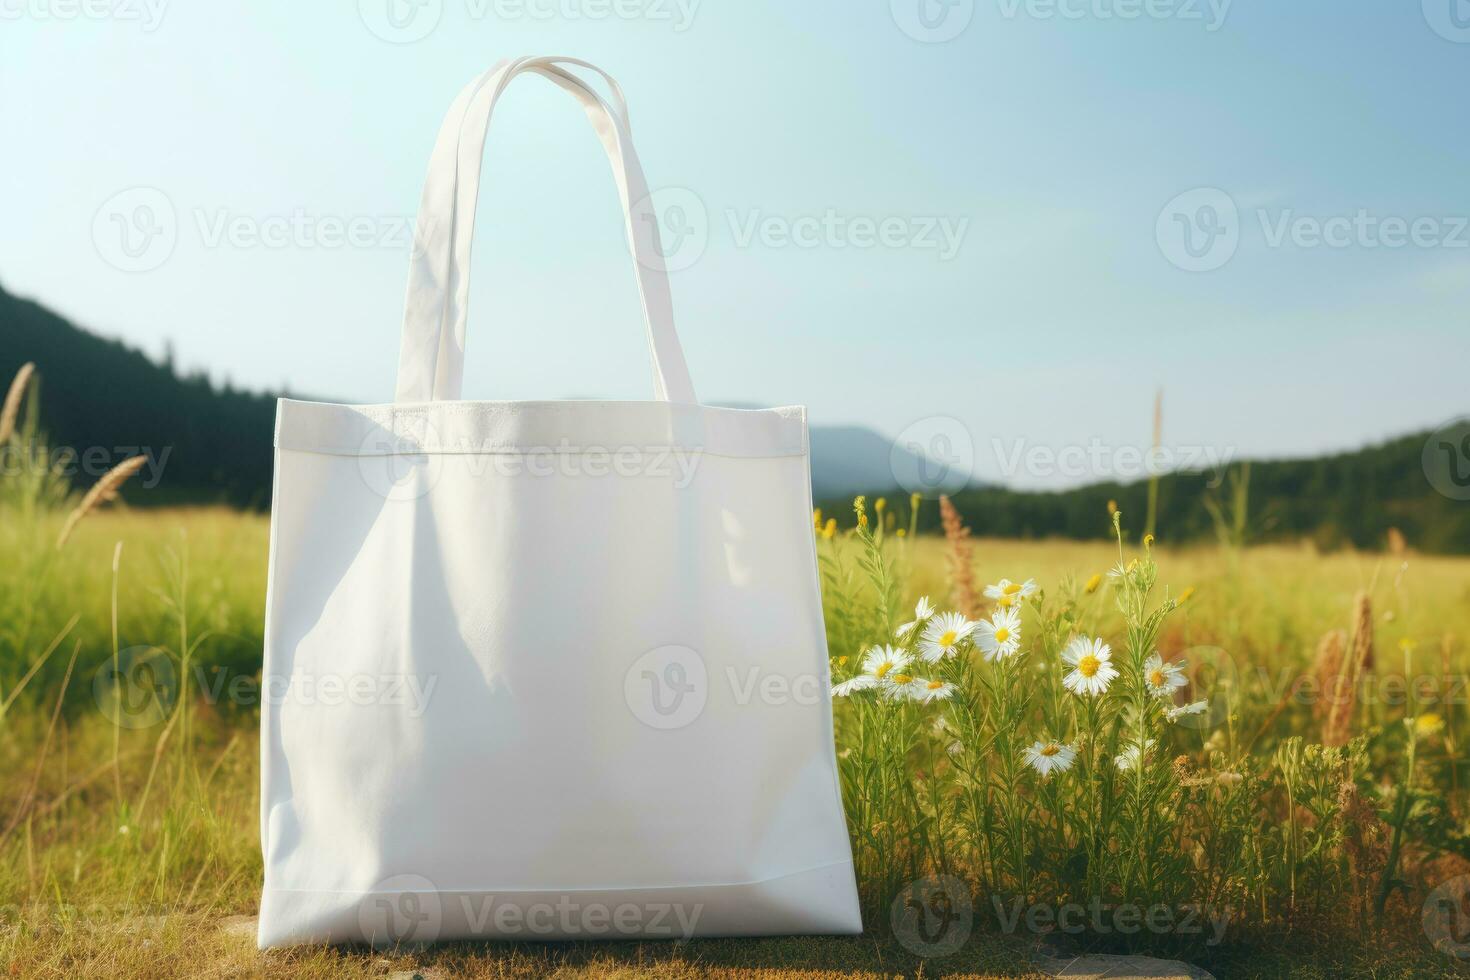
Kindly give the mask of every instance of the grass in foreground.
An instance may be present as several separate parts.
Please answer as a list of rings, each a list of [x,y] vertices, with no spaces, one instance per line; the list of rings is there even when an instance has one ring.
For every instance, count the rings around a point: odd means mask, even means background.
[[[869,914],[869,936],[858,938],[441,947],[393,954],[331,949],[259,955],[248,938],[220,931],[226,918],[254,915],[259,885],[256,732],[252,706],[213,701],[197,683],[192,689],[187,726],[152,725],[119,731],[101,714],[90,683],[110,655],[111,561],[114,542],[124,540],[121,643],[173,641],[179,629],[174,557],[185,539],[192,563],[186,608],[196,631],[212,633],[196,649],[203,676],[226,672],[258,634],[263,597],[264,519],[219,511],[104,513],[81,523],[53,575],[64,587],[52,604],[40,606],[32,628],[38,637],[60,630],[73,608],[81,615],[60,656],[77,656],[65,709],[52,718],[66,663],[51,683],[26,690],[0,725],[0,967],[18,977],[292,976],[386,976],[395,971],[438,970],[444,976],[1027,976],[1032,936],[1000,934],[977,894],[977,931],[956,956],[919,958],[887,934],[886,914]],[[1383,572],[1384,558],[1346,554],[1322,556],[1297,548],[1242,551],[1231,570],[1212,550],[1167,555],[1177,579],[1198,587],[1181,628],[1189,643],[1231,645],[1251,663],[1299,674],[1310,667],[1315,637],[1345,618],[1355,592],[1368,587],[1377,601],[1381,648],[1397,650],[1396,637],[1464,631],[1470,614],[1470,561],[1410,559],[1410,577]],[[1456,962],[1430,948],[1419,926],[1418,910],[1428,887],[1465,868],[1435,861],[1423,850],[1411,853],[1404,890],[1391,896],[1384,927],[1366,931],[1332,918],[1284,933],[1234,936],[1221,947],[1160,950],[1229,977],[1455,976]],[[983,581],[1017,566],[1044,575],[1106,567],[1115,553],[1096,545],[976,540],[974,567]],[[1271,745],[1317,726],[1311,704],[1290,702],[1280,709],[1262,693],[1247,701],[1240,724]],[[943,543],[915,539],[903,551],[912,590],[946,594]],[[1464,777],[1452,743],[1430,760],[1436,782],[1455,802]],[[1404,707],[1378,702],[1361,705],[1360,726],[1394,723]],[[1438,650],[1420,658],[1437,675]]]

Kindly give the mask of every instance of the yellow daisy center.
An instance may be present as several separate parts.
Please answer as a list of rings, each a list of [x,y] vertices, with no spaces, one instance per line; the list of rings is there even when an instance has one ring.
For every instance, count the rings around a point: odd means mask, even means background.
[[[1045,757],[1049,757],[1057,755],[1060,751],[1060,746],[1054,743],[1045,746],[1041,749],[1039,754]]]
[[[1005,626],[995,629],[994,636],[995,641],[999,644],[1005,643],[1010,638],[1010,631]]]
[[[1010,607],[1013,603],[1013,598],[1009,595],[1004,595],[997,600],[997,605],[1001,607]]]
[[[1164,686],[1166,679],[1166,673],[1161,669],[1156,669],[1150,673],[1149,678],[1150,683],[1156,687],[1160,687]]]
[[[957,639],[957,632],[954,630],[948,630],[941,635],[938,640],[938,645],[942,647],[948,647],[954,645]]]
[[[1082,657],[1077,664],[1078,671],[1085,677],[1090,678],[1097,674],[1103,662],[1091,653]]]
[[[1012,583],[1004,586],[1003,593],[1007,596],[1012,596],[1021,591],[1022,587],[1020,584]]]
[[[928,690],[939,690],[944,686],[944,682],[937,680],[931,680],[927,686]]]
[[[891,670],[893,669],[894,665],[892,662],[883,662],[875,671],[875,676],[881,679]]]
[[[892,678],[892,682],[897,685],[906,685],[912,681],[912,677],[910,675],[896,674]]]

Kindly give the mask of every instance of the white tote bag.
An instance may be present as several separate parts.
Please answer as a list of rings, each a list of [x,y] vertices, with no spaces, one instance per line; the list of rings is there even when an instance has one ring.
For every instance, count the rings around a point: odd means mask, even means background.
[[[677,338],[654,218],[617,84],[606,99],[574,70],[596,68],[570,58],[523,58],[500,64],[467,86],[452,105],[435,146],[417,223],[394,403],[359,407],[281,399],[278,411],[262,712],[262,948],[309,942],[415,943],[443,939],[568,939],[858,932],[862,929],[833,749],[826,651],[810,512],[808,436],[804,409],[730,410],[697,403]],[[608,153],[627,222],[653,355],[656,401],[460,402],[470,250],[482,152],[492,108],[512,77],[527,72],[549,79],[580,101]]]

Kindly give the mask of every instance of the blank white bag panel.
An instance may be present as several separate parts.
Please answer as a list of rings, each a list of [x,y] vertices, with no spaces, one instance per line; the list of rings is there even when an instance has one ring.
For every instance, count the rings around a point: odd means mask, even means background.
[[[807,423],[803,409],[731,410],[697,404],[679,345],[646,186],[629,138],[626,107],[613,80],[609,101],[572,70],[596,68],[570,58],[523,58],[501,63],[470,84],[451,107],[432,157],[417,226],[394,404],[353,406],[281,400],[278,410],[262,714],[262,840],[265,870],[259,937],[261,948],[316,942],[413,943],[443,939],[567,939],[860,932],[861,924],[833,751],[826,651],[813,540]],[[460,402],[469,260],[480,160],[493,103],[517,73],[548,77],[580,101],[608,151],[624,209],[652,346],[655,402]]]

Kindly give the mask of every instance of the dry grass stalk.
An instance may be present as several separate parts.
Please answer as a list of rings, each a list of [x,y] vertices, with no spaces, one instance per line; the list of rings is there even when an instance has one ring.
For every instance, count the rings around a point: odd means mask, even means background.
[[[8,442],[14,433],[22,400],[35,368],[34,363],[26,362],[18,371],[13,380],[0,413],[0,444]]]
[[[1330,712],[1323,733],[1323,744],[1330,746],[1343,746],[1351,737],[1353,717],[1356,711],[1358,690],[1362,679],[1374,666],[1374,630],[1371,600],[1367,592],[1359,592],[1355,600],[1351,644],[1338,677],[1335,697],[1330,705]]]
[[[1320,724],[1324,722],[1336,697],[1341,693],[1338,689],[1341,680],[1343,656],[1347,638],[1344,630],[1334,629],[1323,634],[1318,644],[1313,664],[1313,671],[1319,696],[1312,704],[1314,719]]]
[[[1358,666],[1359,676],[1375,668],[1374,622],[1371,598],[1365,590],[1356,596],[1354,610],[1351,651],[1354,660]]]
[[[974,579],[973,552],[969,529],[964,524],[961,516],[947,496],[940,496],[940,505],[942,525],[949,548],[947,554],[950,580],[952,584],[951,600],[954,606],[968,617],[973,617],[979,614]]]
[[[58,537],[56,546],[59,550],[64,546],[77,524],[91,512],[105,503],[115,499],[122,484],[142,467],[146,460],[145,456],[139,455],[127,459],[109,471],[90,489],[77,506],[69,515]]]
[[[1383,830],[1385,826],[1371,802],[1364,799],[1352,781],[1348,779],[1339,786],[1338,799],[1344,828],[1343,849],[1353,873],[1353,880],[1363,885],[1354,898],[1354,904],[1360,912],[1368,908],[1371,891],[1370,883],[1380,876],[1387,862],[1387,840]]]

